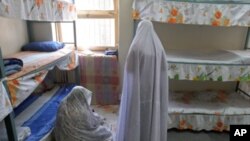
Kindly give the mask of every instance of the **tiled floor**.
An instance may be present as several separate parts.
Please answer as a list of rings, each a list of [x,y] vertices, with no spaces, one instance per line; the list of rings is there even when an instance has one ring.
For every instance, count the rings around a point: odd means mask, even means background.
[[[202,132],[184,131],[170,130],[168,133],[168,141],[202,141],[229,141],[229,133],[225,133],[209,132]],[[108,125],[113,133],[113,135],[115,135],[117,119],[118,118],[118,114],[119,106],[117,105],[113,105],[103,106],[93,105],[92,107],[96,113],[97,113],[105,118]]]
[[[119,106],[117,105],[112,105],[102,106],[96,105],[92,105],[92,107],[96,113],[97,113],[101,116],[104,117],[108,125],[108,126],[111,130],[114,136],[115,136],[116,127],[118,115]]]

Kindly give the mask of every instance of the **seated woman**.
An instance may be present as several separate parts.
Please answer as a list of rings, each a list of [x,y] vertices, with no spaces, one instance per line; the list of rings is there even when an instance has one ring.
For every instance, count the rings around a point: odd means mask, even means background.
[[[99,115],[95,113],[91,110],[90,105],[91,97],[92,93],[88,90],[80,86],[75,86],[77,87],[73,88],[69,95],[63,100],[58,110],[58,111],[55,128],[55,134],[56,140],[61,141],[73,141],[71,140],[78,141],[112,141],[113,139],[111,131],[104,125],[104,121]]]

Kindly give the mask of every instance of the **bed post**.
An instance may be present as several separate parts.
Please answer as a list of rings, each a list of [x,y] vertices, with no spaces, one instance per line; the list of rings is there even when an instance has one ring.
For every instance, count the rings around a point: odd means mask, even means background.
[[[249,40],[250,36],[249,38],[250,34],[250,30],[248,26],[247,28],[247,32],[245,41],[244,48],[245,50],[250,49],[250,38]],[[240,81],[237,81],[236,87],[235,91],[237,92],[239,89]],[[242,93],[242,90],[241,91]]]
[[[250,39],[249,35],[250,37],[250,30],[248,26],[247,28],[247,33],[245,43],[244,49],[250,49],[250,42],[249,44],[250,40],[249,37]]]
[[[14,115],[13,112],[11,113],[7,116],[6,116],[4,120],[5,122],[7,132],[8,138],[9,141],[17,141],[17,135],[15,127],[14,119]]]
[[[74,19],[73,23],[73,27],[74,37],[74,43],[76,54],[78,51],[77,45],[77,41],[76,26],[76,22]],[[75,80],[77,85],[80,85],[80,66],[78,65],[75,69]],[[79,57],[78,54],[77,57]]]
[[[78,51],[77,45],[78,47],[77,41],[76,26],[76,22],[77,21],[73,20],[73,27],[74,39],[74,43],[76,54]],[[75,81],[77,85],[80,85],[80,75],[81,77],[80,72],[80,66],[78,65],[75,69]],[[75,4],[75,0],[72,0],[72,3]],[[77,55],[78,59],[79,59],[78,53]]]
[[[12,112],[7,116],[6,116],[4,120],[7,132],[8,138],[9,141],[17,141],[17,137],[15,125],[14,120],[14,113]],[[3,69],[4,65],[3,64],[3,59],[1,49],[0,50],[0,69],[1,67],[0,72],[0,78],[4,78],[5,76]],[[10,99],[9,92],[9,91],[7,87],[6,88],[6,83],[5,81],[3,82],[4,86],[5,87],[9,97]]]
[[[76,68],[75,73],[75,80],[77,85],[80,85],[80,76],[81,78],[80,71],[80,66],[79,64]]]

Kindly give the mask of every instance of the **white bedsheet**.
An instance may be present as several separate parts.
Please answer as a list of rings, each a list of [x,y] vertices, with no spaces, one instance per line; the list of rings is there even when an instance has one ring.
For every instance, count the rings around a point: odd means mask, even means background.
[[[248,50],[196,50],[193,49],[189,50],[168,50],[166,51],[167,57],[169,63],[177,63],[202,64],[207,64],[230,65],[245,65],[245,64],[249,65],[250,63],[250,51]]]

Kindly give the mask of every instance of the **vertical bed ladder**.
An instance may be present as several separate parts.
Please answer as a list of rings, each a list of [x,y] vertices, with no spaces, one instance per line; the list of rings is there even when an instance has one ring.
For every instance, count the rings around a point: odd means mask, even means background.
[[[15,126],[14,117],[14,113],[12,112],[7,116],[6,116],[4,120],[7,132],[8,138],[9,141],[17,141],[18,139],[17,140],[17,135]],[[4,70],[3,59],[1,49],[0,50],[0,60],[1,58],[0,63],[0,78],[4,78],[5,76]],[[3,82],[4,86],[5,87],[9,97],[10,99],[9,91],[6,86],[7,86],[5,81]]]

